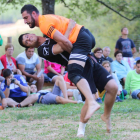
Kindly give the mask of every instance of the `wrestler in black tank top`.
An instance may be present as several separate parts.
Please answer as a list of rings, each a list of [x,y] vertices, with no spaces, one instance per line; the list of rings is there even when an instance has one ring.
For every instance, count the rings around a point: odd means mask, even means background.
[[[51,62],[57,63],[62,65],[63,66],[67,66],[69,58],[70,53],[69,55],[69,53],[65,51],[59,54],[55,55],[53,54],[52,49],[54,44],[55,44],[57,43],[53,40],[49,38],[46,38],[46,40],[42,45],[38,47],[37,52],[38,50],[38,55],[43,58]]]

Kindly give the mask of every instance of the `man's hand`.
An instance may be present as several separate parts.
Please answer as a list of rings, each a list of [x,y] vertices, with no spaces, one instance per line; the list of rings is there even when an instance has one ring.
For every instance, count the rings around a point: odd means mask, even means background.
[[[34,80],[38,80],[42,77],[37,77],[37,75],[32,75],[32,77]]]
[[[3,98],[2,101],[2,107],[5,108],[7,107],[7,102],[5,98]]]
[[[14,83],[17,85],[19,85],[21,83],[16,79],[14,77],[15,81]]]
[[[7,84],[9,87],[11,83],[11,79],[9,77],[7,80]]]

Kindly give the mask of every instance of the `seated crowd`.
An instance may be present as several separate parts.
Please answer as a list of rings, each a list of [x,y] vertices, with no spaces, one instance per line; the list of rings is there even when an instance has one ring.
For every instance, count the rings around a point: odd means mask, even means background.
[[[38,56],[35,52],[35,48],[26,48],[24,52],[20,53],[16,58],[13,57],[14,47],[9,41],[5,47],[5,54],[0,57],[0,89],[1,87],[0,94],[0,103],[4,108],[8,106],[11,107],[19,107],[32,106],[35,102],[45,104],[59,104],[74,103],[74,104],[83,102],[82,100],[80,92],[77,88],[68,78],[68,74],[66,71],[64,66],[44,60],[44,73],[42,72],[40,60]],[[109,57],[111,49],[109,47],[99,48],[95,48],[91,54],[99,64],[103,66],[110,74],[115,80],[118,86],[118,90],[116,98],[116,102],[121,102],[129,96],[125,95],[131,95],[133,99],[140,99],[140,90],[139,86],[140,82],[140,57],[135,58],[133,65],[134,66],[132,69],[132,63],[129,64],[127,59],[123,58],[124,53],[120,50],[117,44],[114,55],[115,59],[114,62],[111,57]],[[106,94],[106,90],[100,94],[98,90],[95,97],[97,102],[102,103],[104,100]],[[53,89],[48,89],[42,90],[45,82],[52,82],[54,85]],[[125,52],[125,57],[128,55]],[[134,45],[133,48],[134,51]]]

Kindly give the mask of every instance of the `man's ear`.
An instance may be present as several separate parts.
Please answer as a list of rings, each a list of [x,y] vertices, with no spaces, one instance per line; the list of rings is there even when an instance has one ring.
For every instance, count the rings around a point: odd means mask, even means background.
[[[37,14],[34,10],[32,13],[33,18],[34,18],[38,15]]]

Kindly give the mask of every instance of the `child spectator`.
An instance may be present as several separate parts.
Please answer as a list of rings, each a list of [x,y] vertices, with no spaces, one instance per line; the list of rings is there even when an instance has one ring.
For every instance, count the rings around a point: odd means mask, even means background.
[[[122,101],[119,96],[121,95],[119,94],[124,94],[125,97],[127,95],[127,91],[125,90],[123,90],[122,86],[119,81],[115,72],[111,72],[110,62],[108,61],[104,61],[102,64],[102,65],[112,76],[116,82],[118,86],[118,90],[116,100],[116,102],[122,102]]]

